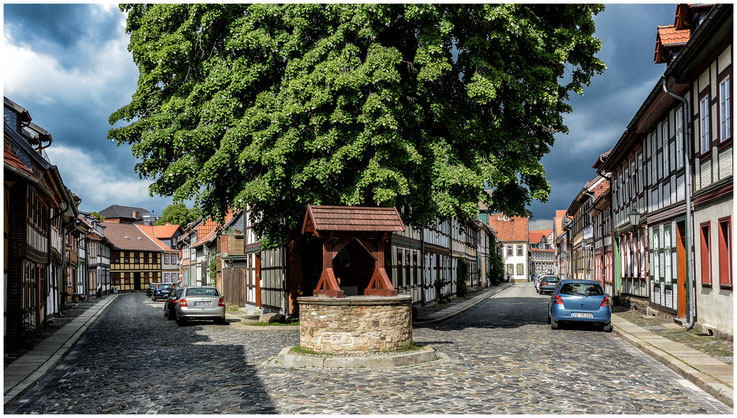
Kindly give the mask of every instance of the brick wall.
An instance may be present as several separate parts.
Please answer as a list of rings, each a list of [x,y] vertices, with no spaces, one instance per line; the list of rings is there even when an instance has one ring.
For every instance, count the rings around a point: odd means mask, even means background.
[[[398,296],[396,297],[371,297],[327,298],[310,297],[298,298],[300,309],[300,347],[318,352],[331,354],[376,352],[383,351],[395,351],[404,347],[412,342],[411,309],[411,296]]]

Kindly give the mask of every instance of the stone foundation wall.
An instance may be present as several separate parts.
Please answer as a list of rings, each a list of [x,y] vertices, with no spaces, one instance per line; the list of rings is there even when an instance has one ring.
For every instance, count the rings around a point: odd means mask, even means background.
[[[306,297],[298,299],[300,306],[300,347],[318,352],[331,354],[394,351],[399,350],[412,342],[412,313],[411,296],[383,297],[360,297],[336,298]]]

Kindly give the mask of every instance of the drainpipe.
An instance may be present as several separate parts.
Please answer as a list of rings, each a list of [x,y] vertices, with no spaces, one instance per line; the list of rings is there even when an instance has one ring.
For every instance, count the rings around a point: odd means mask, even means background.
[[[421,302],[423,307],[427,303],[425,294],[426,290],[425,265],[425,239],[424,241],[425,234],[425,230],[424,226],[421,230],[421,255],[420,259],[421,267]]]
[[[694,271],[693,261],[693,243],[691,198],[692,184],[690,169],[690,149],[692,141],[689,135],[690,131],[688,127],[687,118],[689,114],[689,105],[687,100],[683,97],[667,90],[665,77],[662,82],[663,91],[670,96],[682,102],[683,110],[682,116],[683,120],[684,138],[682,139],[686,142],[685,153],[685,172],[686,216],[686,245],[687,249],[686,253],[687,261],[687,301],[689,320],[686,329],[688,330],[692,329],[695,323],[695,298],[694,279],[693,275]]]

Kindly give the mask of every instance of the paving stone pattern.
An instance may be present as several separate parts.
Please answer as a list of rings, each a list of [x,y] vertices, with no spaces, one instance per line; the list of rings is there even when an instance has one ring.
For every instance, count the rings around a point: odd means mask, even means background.
[[[8,413],[131,413],[202,414],[206,413],[353,414],[449,414],[466,413],[489,414],[608,414],[612,413],[666,414],[733,413],[727,407],[609,333],[589,328],[573,328],[551,331],[544,321],[548,297],[538,296],[529,284],[514,286],[449,321],[414,329],[414,341],[422,346],[428,344],[449,355],[449,359],[417,366],[388,370],[286,369],[264,365],[284,347],[298,344],[298,331],[254,331],[232,326],[203,323],[180,327],[164,318],[162,304],[148,301],[143,294],[122,295],[104,314],[57,369],[17,403],[4,410]]]

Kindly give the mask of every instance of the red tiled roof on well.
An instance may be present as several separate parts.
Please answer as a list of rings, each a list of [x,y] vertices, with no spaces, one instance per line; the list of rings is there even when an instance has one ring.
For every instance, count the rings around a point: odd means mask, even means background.
[[[396,208],[370,207],[326,206],[317,206],[309,205],[304,220],[302,232],[339,231],[375,231],[384,232],[403,231],[405,228]]]
[[[489,214],[489,225],[495,232],[498,240],[502,242],[528,242],[528,218],[520,217],[507,217],[500,213]]]

